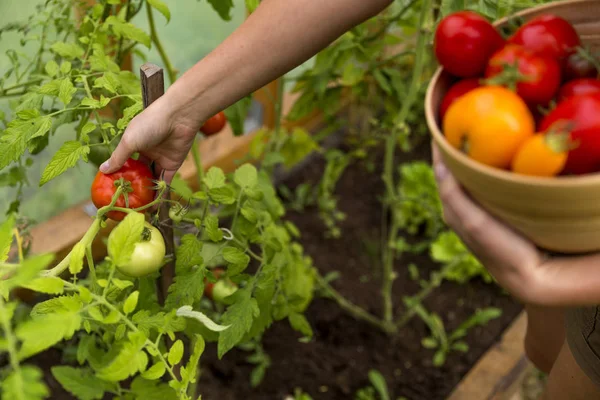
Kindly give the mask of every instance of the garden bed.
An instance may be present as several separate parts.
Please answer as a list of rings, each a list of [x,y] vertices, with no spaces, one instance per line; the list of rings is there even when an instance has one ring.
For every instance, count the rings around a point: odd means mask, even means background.
[[[262,343],[272,362],[261,384],[255,389],[250,388],[250,375],[254,366],[246,361],[249,353],[236,349],[219,361],[216,356],[216,345],[209,345],[203,358],[200,388],[203,398],[224,400],[245,399],[282,399],[298,388],[319,400],[352,398],[357,390],[368,385],[368,371],[375,368],[384,375],[394,399],[401,395],[411,400],[428,400],[445,399],[484,353],[500,339],[504,331],[523,308],[494,285],[475,280],[463,285],[446,282],[424,301],[427,309],[440,315],[449,331],[454,329],[478,308],[497,307],[503,310],[502,316],[481,327],[471,329],[466,338],[469,348],[467,353],[452,352],[443,367],[437,368],[432,363],[433,351],[422,348],[421,339],[429,334],[426,325],[415,316],[392,340],[368,324],[354,320],[329,299],[317,298],[305,313],[316,335],[309,344],[298,341],[300,337],[287,323],[275,323],[265,334]],[[368,254],[369,244],[378,243],[382,209],[378,197],[384,190],[378,172],[367,172],[361,164],[353,164],[345,173],[339,182],[336,194],[339,198],[339,208],[349,216],[341,225],[342,237],[336,240],[324,238],[324,227],[316,209],[309,209],[302,213],[289,212],[288,218],[295,223],[303,234],[301,242],[322,274],[337,271],[342,274],[332,285],[347,299],[375,314],[380,314],[380,282],[375,274],[377,258]],[[395,269],[399,276],[394,285],[395,306],[400,308],[402,296],[415,294],[419,289],[418,283],[409,276],[407,264],[417,264],[421,278],[440,267],[425,254],[404,258],[396,263]],[[303,182],[317,183],[325,164],[324,160],[316,159],[282,183],[291,188]],[[400,161],[429,160],[429,147],[426,143]]]

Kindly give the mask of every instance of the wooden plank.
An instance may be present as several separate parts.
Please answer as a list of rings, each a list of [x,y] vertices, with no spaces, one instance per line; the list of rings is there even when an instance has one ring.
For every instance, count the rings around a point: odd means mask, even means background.
[[[527,324],[526,312],[522,312],[504,333],[500,341],[490,348],[462,380],[447,400],[509,400],[518,388],[522,378],[531,366],[525,355],[524,348],[524,341]]]

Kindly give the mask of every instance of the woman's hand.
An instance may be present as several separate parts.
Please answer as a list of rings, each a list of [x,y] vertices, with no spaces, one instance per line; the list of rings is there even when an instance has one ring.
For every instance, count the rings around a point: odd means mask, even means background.
[[[155,173],[160,176],[168,183],[172,182],[173,177],[182,164],[189,152],[200,127],[200,122],[179,115],[178,110],[167,94],[165,94],[132,120],[125,131],[118,146],[107,161],[101,165],[100,170],[105,173],[110,173],[119,169],[134,152],[139,152],[143,157],[156,163]]]

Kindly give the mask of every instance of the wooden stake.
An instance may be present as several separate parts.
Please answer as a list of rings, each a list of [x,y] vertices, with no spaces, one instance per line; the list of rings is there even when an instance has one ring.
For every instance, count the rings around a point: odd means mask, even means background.
[[[171,259],[161,270],[161,277],[158,283],[158,294],[159,302],[163,305],[166,298],[169,286],[172,284],[175,271],[175,259],[174,238],[172,226],[169,217],[169,203],[165,202],[159,206],[158,215],[158,228],[164,237],[166,248],[166,255]],[[150,63],[146,63],[141,66],[140,70],[143,104],[144,108],[148,107],[156,100],[164,94],[164,72],[162,68]],[[169,187],[164,194],[164,198],[170,198]]]

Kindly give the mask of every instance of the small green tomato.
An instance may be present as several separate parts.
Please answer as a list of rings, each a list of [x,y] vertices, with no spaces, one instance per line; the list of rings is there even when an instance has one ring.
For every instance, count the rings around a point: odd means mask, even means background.
[[[142,235],[141,241],[136,243],[133,252],[129,261],[121,265],[117,265],[117,269],[122,273],[130,277],[139,278],[150,274],[161,269],[166,252],[164,238],[157,228],[146,222]],[[108,251],[110,256],[111,250],[109,247]]]
[[[224,299],[236,292],[238,288],[236,284],[228,280],[221,280],[217,281],[212,289],[212,297],[214,301],[220,303],[224,303]]]

